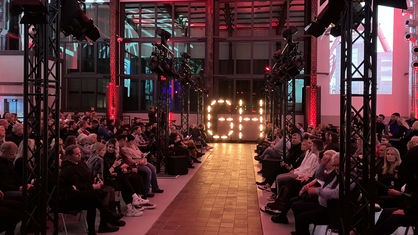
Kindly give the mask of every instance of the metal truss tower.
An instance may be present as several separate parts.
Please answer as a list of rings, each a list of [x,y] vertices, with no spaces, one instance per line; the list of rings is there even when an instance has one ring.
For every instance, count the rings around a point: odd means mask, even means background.
[[[376,54],[377,48],[376,44],[377,28],[377,6],[376,1],[367,0],[361,3],[361,10],[353,8],[354,4],[360,5],[360,3],[346,0],[347,7],[343,18],[341,48],[341,77],[340,122],[341,130],[340,141],[341,145],[340,156],[340,226],[340,234],[349,234],[351,230],[357,230],[362,234],[373,234],[375,214],[374,210],[375,194],[375,151],[376,137],[375,133],[376,111]],[[363,155],[360,159],[353,155],[353,143],[359,139],[363,142]],[[353,48],[357,49],[359,58],[353,58]],[[362,88],[361,92],[354,93],[354,86]],[[351,190],[354,182],[358,190]]]
[[[42,24],[29,22],[24,22],[24,126],[23,145],[24,167],[23,178],[26,184],[33,184],[32,188],[28,189],[24,187],[23,192],[29,206],[26,216],[22,224],[22,231],[25,235],[30,228],[38,234],[46,234],[48,218],[54,221],[54,229],[58,228],[58,219],[57,214],[49,215],[48,211],[54,200],[54,192],[56,192],[56,181],[58,177],[58,148],[53,152],[48,151],[50,140],[54,138],[55,146],[59,146],[59,122],[60,100],[60,72],[61,68],[60,61],[60,8],[61,4],[59,0],[49,4],[47,0],[41,0],[45,10],[46,23]],[[29,149],[28,141],[32,138],[35,142],[33,149]]]
[[[186,84],[182,84],[181,87],[181,106],[182,104],[181,111],[181,129],[182,133],[187,133],[185,134],[189,135],[189,131],[190,123],[189,125],[190,106],[190,91],[191,93],[190,85]]]
[[[170,79],[159,74],[157,82],[157,123],[157,135],[156,141],[160,147],[157,153],[157,172],[161,172],[160,171],[163,161],[164,156],[166,156],[169,138],[169,123],[170,101],[170,94],[169,89]]]

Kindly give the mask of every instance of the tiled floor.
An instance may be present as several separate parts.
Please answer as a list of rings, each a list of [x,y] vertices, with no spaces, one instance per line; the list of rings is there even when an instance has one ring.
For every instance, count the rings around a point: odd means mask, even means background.
[[[168,234],[172,235],[179,234],[263,234],[260,217],[257,190],[255,186],[255,180],[253,160],[253,155],[254,145],[244,144],[215,144],[213,151],[203,164],[195,175],[174,200],[148,232],[149,235],[160,234]]]

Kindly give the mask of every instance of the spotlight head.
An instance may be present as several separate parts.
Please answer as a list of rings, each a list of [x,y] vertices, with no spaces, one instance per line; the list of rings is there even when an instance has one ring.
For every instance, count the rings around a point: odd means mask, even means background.
[[[192,56],[188,53],[185,52],[181,53],[181,57],[185,59],[190,59],[191,57]]]
[[[157,28],[155,32],[157,35],[161,37],[161,40],[163,44],[166,44],[168,39],[172,38],[171,37],[171,34],[167,31],[161,28]]]
[[[287,29],[283,31],[282,35],[286,40],[287,42],[291,42],[293,41],[292,38],[293,35],[298,32],[298,30],[295,26],[291,26],[287,28]]]
[[[411,64],[411,68],[412,67],[414,71],[418,72],[418,60],[414,60]]]
[[[412,53],[416,56],[418,56],[418,46],[413,46],[412,51]]]
[[[86,14],[82,11],[79,4],[77,0],[63,0],[61,7],[61,29],[65,36],[72,35],[78,40],[82,40],[86,39],[88,40],[95,41],[100,37],[100,33],[98,29],[94,24],[92,20],[88,18]]]
[[[13,0],[11,3],[10,10],[12,15],[19,15],[23,12],[24,14],[21,20],[22,25],[23,24],[46,24],[47,22],[47,9],[46,7],[41,0]]]
[[[408,41],[412,42],[412,43],[416,42],[417,37],[416,34],[408,32],[406,34],[405,32],[404,38]]]
[[[408,27],[413,27],[417,26],[417,22],[416,21],[411,19],[407,19],[406,21],[405,19],[405,26]]]
[[[377,3],[379,5],[391,7],[396,8],[405,9],[405,11],[408,7],[407,6],[406,0],[378,0]]]
[[[321,24],[317,22],[312,22],[305,27],[305,31],[306,33],[315,37],[319,37],[320,36],[325,32],[326,28],[326,27]]]
[[[328,4],[326,5],[324,9],[318,16],[316,21],[312,22],[308,25],[305,28],[306,33],[311,35],[315,37],[318,37],[322,35],[331,23],[335,24],[336,25],[340,22],[341,16],[343,12],[346,7],[346,5],[345,1],[337,0],[329,0]]]

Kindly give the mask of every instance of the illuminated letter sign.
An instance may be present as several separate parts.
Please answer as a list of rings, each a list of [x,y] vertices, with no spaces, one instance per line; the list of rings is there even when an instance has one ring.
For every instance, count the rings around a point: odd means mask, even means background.
[[[208,134],[215,139],[227,139],[231,137],[234,132],[234,119],[231,115],[230,110],[232,104],[229,100],[220,99],[216,100],[213,100],[209,106],[208,104],[207,111],[207,122]],[[251,118],[243,116],[243,101],[239,99],[238,112],[239,116],[238,117],[238,138],[241,140],[243,137],[242,130],[243,132],[244,127],[243,123],[250,121],[254,122],[258,122],[258,129],[259,133],[258,135],[261,139],[263,136],[264,127],[263,120],[263,105],[264,105],[262,100],[259,101],[258,118],[256,117]],[[227,134],[219,134],[214,132],[215,122],[225,122],[229,122],[229,130]],[[217,114],[214,110],[216,105],[226,105],[229,115],[229,117],[221,115],[217,118]]]

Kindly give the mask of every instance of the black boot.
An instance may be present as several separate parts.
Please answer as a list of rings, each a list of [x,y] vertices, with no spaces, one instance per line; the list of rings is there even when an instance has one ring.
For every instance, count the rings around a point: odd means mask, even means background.
[[[110,233],[115,232],[119,230],[119,227],[111,225],[107,223],[101,223],[99,226],[98,233]]]
[[[281,214],[275,215],[274,214],[271,218],[271,221],[275,223],[285,224],[289,224],[289,222],[287,216],[282,213]]]

